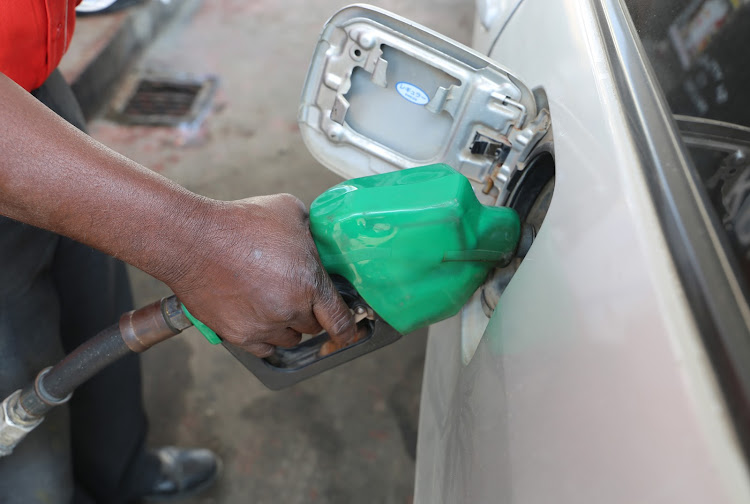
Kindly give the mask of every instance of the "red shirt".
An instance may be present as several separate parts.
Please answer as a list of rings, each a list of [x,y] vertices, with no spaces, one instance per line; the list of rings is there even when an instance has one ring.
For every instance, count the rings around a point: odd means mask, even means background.
[[[75,27],[75,7],[81,0],[0,0],[0,71],[27,90],[32,90],[40,86],[57,66],[68,47]]]

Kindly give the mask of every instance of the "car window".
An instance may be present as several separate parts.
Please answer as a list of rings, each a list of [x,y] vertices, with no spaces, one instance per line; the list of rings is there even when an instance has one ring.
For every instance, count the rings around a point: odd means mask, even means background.
[[[746,0],[625,0],[637,32],[673,114],[716,217],[715,222],[735,260],[734,269],[744,288],[746,300],[750,281],[750,92],[750,71],[747,49],[750,45],[750,3]]]

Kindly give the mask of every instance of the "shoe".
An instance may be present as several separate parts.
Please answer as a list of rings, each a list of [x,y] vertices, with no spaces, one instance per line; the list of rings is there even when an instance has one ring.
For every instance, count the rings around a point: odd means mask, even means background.
[[[163,447],[158,449],[150,450],[150,454],[156,457],[160,463],[159,474],[150,488],[142,498],[144,502],[174,500],[194,495],[208,488],[218,479],[221,469],[221,460],[215,453],[206,449],[184,449],[173,447]]]

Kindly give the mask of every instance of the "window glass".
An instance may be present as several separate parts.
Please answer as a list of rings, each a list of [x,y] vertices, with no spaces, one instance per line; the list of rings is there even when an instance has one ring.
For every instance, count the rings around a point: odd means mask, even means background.
[[[750,3],[739,0],[626,0],[631,16],[674,113],[702,117],[750,126],[750,69],[748,65],[750,45]]]
[[[748,284],[750,276],[750,0],[625,0],[637,31],[679,127],[718,220],[736,259],[737,274]]]

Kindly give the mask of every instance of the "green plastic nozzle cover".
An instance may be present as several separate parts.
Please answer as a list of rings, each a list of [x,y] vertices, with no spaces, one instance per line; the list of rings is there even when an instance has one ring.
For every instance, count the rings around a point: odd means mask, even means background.
[[[344,276],[382,319],[403,334],[455,315],[481,284],[492,267],[507,264],[514,256],[520,237],[520,222],[517,213],[510,208],[485,206],[479,203],[468,180],[446,164],[435,164],[345,181],[324,192],[312,204],[310,210],[310,226],[322,263],[329,273]]]

